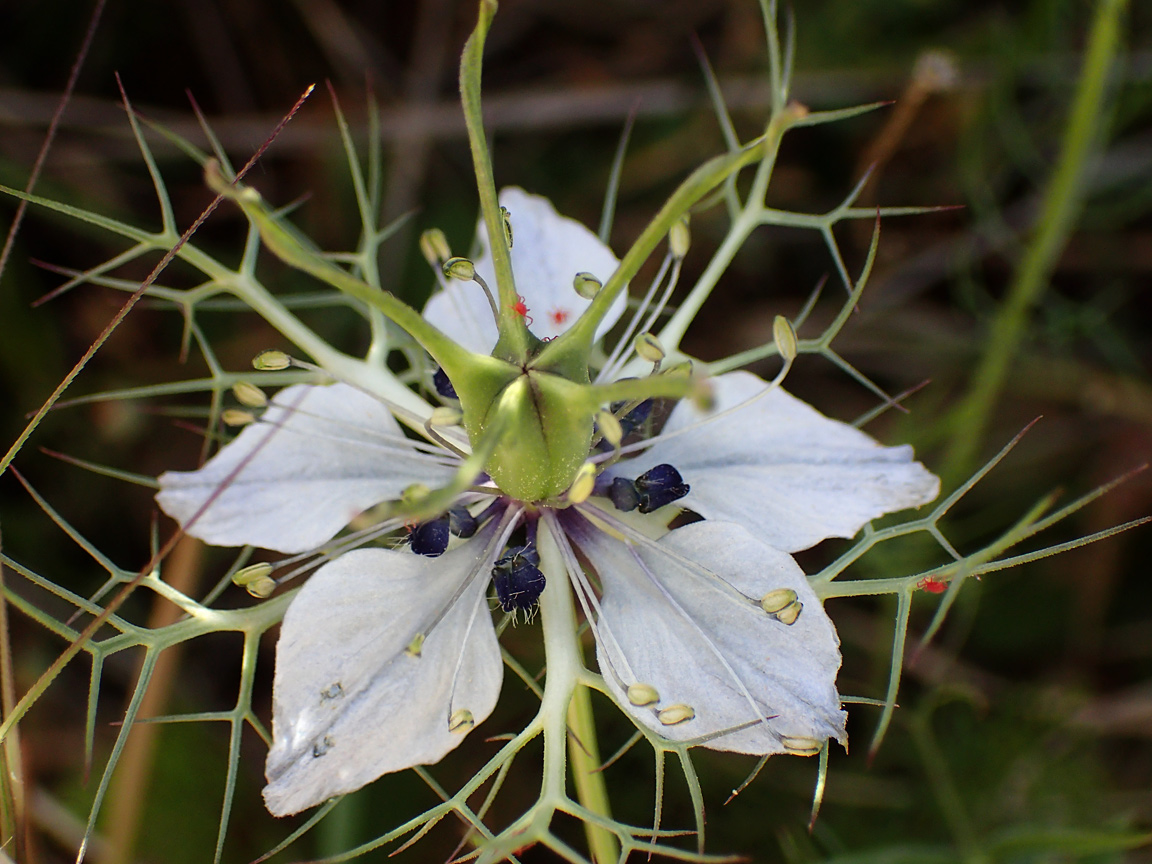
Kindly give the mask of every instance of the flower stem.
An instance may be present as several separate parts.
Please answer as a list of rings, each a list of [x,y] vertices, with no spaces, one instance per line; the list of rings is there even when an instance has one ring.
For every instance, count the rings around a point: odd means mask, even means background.
[[[542,706],[545,745],[543,790],[545,796],[565,797],[566,766],[565,759],[566,741],[573,740],[567,749],[570,754],[578,802],[595,814],[610,817],[607,794],[602,775],[595,770],[600,764],[588,690],[577,683],[584,664],[577,634],[575,610],[566,567],[553,532],[561,530],[546,514],[544,530],[539,532],[537,545],[541,559],[541,568],[548,578],[547,587],[539,598],[547,664],[547,675]],[[619,851],[614,835],[602,827],[584,823],[589,845],[596,864],[618,861]]]

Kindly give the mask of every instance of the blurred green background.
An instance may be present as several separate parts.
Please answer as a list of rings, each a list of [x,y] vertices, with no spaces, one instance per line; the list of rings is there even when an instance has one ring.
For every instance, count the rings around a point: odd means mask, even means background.
[[[853,709],[851,754],[833,753],[823,812],[808,832],[814,761],[777,758],[733,803],[721,806],[755,762],[706,752],[698,758],[708,809],[709,850],[783,862],[1152,861],[1152,848],[1117,850],[1105,835],[1126,836],[1152,826],[1152,589],[1147,528],[968,585],[936,641],[908,662],[895,725],[872,761],[866,750],[879,710]],[[796,5],[796,98],[817,110],[890,99],[894,105],[850,121],[788,136],[769,198],[776,206],[819,212],[834,206],[872,165],[865,205],[960,205],[960,209],[885,221],[872,283],[837,348],[891,394],[929,383],[868,429],[887,443],[911,441],[928,467],[942,471],[956,428],[952,411],[963,400],[1033,232],[1058,154],[1095,4],[1068,0],[820,0]],[[244,162],[309,83],[331,83],[363,144],[367,99],[379,100],[386,148],[386,214],[412,216],[382,252],[385,284],[418,305],[433,281],[414,244],[419,230],[439,225],[461,251],[470,242],[477,204],[455,91],[455,63],[476,11],[461,0],[169,0],[119,0],[105,8],[36,191],[152,229],[159,225],[156,201],[118,100],[116,73],[135,108],[204,146],[185,92],[193,95],[234,160]],[[1058,249],[985,433],[972,443],[982,460],[1041,415],[1017,449],[972,494],[945,527],[961,549],[993,537],[1054,489],[1067,501],[1152,459],[1152,3],[1130,6],[1070,236]],[[692,46],[696,36],[717,72],[743,137],[755,136],[768,111],[763,33],[756,0],[504,0],[489,41],[484,84],[497,181],[551,196],[560,211],[596,225],[620,128],[634,108],[637,126],[624,169],[613,245],[622,251],[680,178],[723,145]],[[146,475],[195,464],[201,440],[167,400],[70,406],[51,413],[14,464],[55,508],[116,563],[132,570],[147,561],[156,513],[148,490],[93,475],[44,454],[43,447]],[[82,286],[34,309],[31,304],[64,280],[35,262],[83,270],[124,248],[77,222],[30,211],[0,283],[0,445],[7,446],[125,299],[112,290]],[[6,0],[0,37],[0,183],[24,187],[95,5],[67,0]],[[173,863],[211,860],[227,745],[223,726],[164,727],[152,770],[141,769],[109,810],[139,809],[136,860]],[[764,230],[752,236],[684,346],[706,360],[764,342],[775,314],[793,315],[833,262],[817,233]],[[94,781],[85,784],[82,741],[88,668],[77,660],[21,727],[32,830],[27,861],[71,861]],[[301,199],[296,221],[326,249],[351,249],[360,230],[328,93],[321,86],[248,178],[277,205]],[[178,314],[142,303],[114,335],[67,395],[203,376],[199,355],[180,363]],[[8,475],[0,478],[0,522],[5,554],[83,594],[96,588],[103,575]],[[432,794],[414,776],[387,778],[346,801],[284,860],[315,857],[374,835]],[[829,604],[845,648],[842,692],[882,698],[889,664],[893,608],[887,601]],[[168,711],[221,710],[234,698],[239,644],[220,637],[182,655]],[[287,833],[259,804],[263,746],[251,735],[224,860],[251,861]],[[875,406],[875,397],[821,359],[802,358],[788,386],[830,415],[851,420]],[[1055,543],[1152,514],[1152,483],[1145,472],[1100,499],[1049,535]],[[280,339],[252,314],[200,316],[223,363],[237,370]],[[651,816],[651,760],[636,751],[607,775],[619,815],[642,823]],[[195,164],[158,140],[155,151],[184,229],[210,199]],[[17,615],[10,623],[18,691],[29,686],[64,645]],[[98,771],[136,671],[126,656],[106,670],[97,729]],[[197,238],[226,261],[237,260],[244,226],[237,212],[221,209]],[[685,286],[726,229],[715,209],[695,218]],[[339,347],[353,348],[366,337],[352,317],[329,311],[308,319]],[[490,729],[519,729],[533,707],[511,678]],[[445,825],[405,859],[443,861],[459,841],[459,825]],[[872,225],[858,223],[837,231],[850,271],[862,264]],[[691,826],[687,792],[673,781],[665,803],[665,826]],[[510,780],[500,819],[534,796],[536,780],[528,770]],[[208,549],[194,570],[202,592],[222,574],[228,559]],[[538,666],[535,628],[519,627],[510,642],[531,669]],[[466,746],[433,772],[445,782],[479,764]],[[628,735],[623,720],[598,703],[608,753]],[[912,549],[869,565],[888,576],[910,571]],[[269,264],[269,281],[285,291],[307,288],[307,280]],[[913,635],[926,627],[938,599],[924,594],[913,609]],[[11,588],[53,608],[51,599],[9,574]],[[191,274],[174,267],[160,282],[187,287]],[[801,562],[815,568],[836,549],[816,549]],[[0,201],[0,227],[10,225],[16,206]],[[142,596],[127,614],[144,621],[150,612]],[[117,861],[98,843],[88,860]],[[141,279],[149,268],[139,263],[119,275]],[[835,288],[815,318],[836,310]]]

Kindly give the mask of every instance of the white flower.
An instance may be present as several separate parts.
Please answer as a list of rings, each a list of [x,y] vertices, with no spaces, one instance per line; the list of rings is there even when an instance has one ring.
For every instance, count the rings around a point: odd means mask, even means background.
[[[716,410],[707,415],[683,401],[674,409],[663,431],[633,456],[602,472],[590,498],[568,508],[526,507],[488,483],[461,495],[452,514],[459,537],[447,547],[449,517],[425,523],[412,548],[360,548],[319,567],[295,597],[284,617],[277,653],[266,803],[274,815],[292,814],[389,772],[438,761],[494,709],[501,685],[502,663],[487,597],[491,580],[505,609],[531,609],[547,580],[570,579],[596,637],[599,668],[615,700],[640,724],[674,740],[751,754],[815,753],[826,739],[845,740],[845,718],[834,683],[840,662],[836,632],[791,553],[828,537],[849,537],[873,517],[934,499],[939,483],[903,448],[884,448],[859,431],[830,419],[746,372],[715,379]],[[267,412],[197,472],[162,474],[158,503],[197,537],[222,545],[248,543],[290,553],[312,549],[330,540],[363,509],[398,497],[413,482],[442,487],[459,464],[456,456],[405,436],[384,405],[347,384],[289,387],[277,394]],[[501,197],[515,224],[514,273],[539,336],[552,303],[578,314],[583,304],[570,285],[578,270],[606,279],[616,259],[585,229],[521,190],[505,190]],[[496,340],[487,303],[476,286],[455,284],[430,302],[426,314],[443,330],[483,348]],[[568,573],[540,573],[533,540],[538,530],[552,534]],[[690,508],[705,519],[668,532],[665,506]],[[378,531],[397,531],[400,524],[385,522]],[[466,336],[470,315],[478,333]],[[476,271],[491,265],[481,255]]]

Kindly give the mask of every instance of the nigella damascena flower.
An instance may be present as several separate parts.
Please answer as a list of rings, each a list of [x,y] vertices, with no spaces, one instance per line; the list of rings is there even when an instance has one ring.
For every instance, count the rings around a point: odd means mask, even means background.
[[[835,629],[790,553],[831,537],[852,537],[869,519],[934,499],[939,483],[903,447],[887,448],[746,372],[716,377],[708,412],[683,399],[658,434],[607,453],[594,438],[586,465],[566,494],[543,501],[517,501],[483,473],[439,515],[407,528],[398,516],[333,539],[369,507],[400,499],[416,483],[433,489],[448,484],[461,463],[456,451],[405,435],[388,406],[347,384],[290,386],[276,395],[266,412],[197,472],[162,474],[158,503],[194,535],[217,545],[251,544],[291,554],[324,547],[328,558],[293,598],[283,620],[274,673],[273,744],[267,763],[266,805],[275,815],[292,814],[390,772],[439,760],[494,709],[501,685],[502,666],[489,589],[505,612],[530,612],[547,585],[570,583],[595,636],[600,672],[619,705],[638,723],[672,740],[749,754],[817,753],[826,739],[845,740],[845,717],[834,682],[841,661]],[[500,198],[516,227],[512,264],[525,309],[545,336],[584,308],[571,286],[576,271],[607,279],[617,260],[586,228],[557,214],[545,199],[508,189]],[[485,299],[457,283],[432,299],[425,314],[439,329],[488,352],[497,338]],[[541,531],[556,545],[565,573],[540,570]],[[646,428],[641,405],[617,409],[623,431]],[[671,531],[666,527],[680,507],[704,518]],[[482,279],[489,268],[483,251],[474,264]],[[393,549],[367,543],[390,538]],[[600,328],[610,329],[622,306]]]

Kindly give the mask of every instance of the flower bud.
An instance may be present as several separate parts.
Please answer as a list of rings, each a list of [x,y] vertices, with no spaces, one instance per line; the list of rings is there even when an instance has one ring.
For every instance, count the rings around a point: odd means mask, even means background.
[[[257,355],[252,362],[253,367],[260,371],[278,371],[286,369],[291,365],[291,358],[283,352],[276,350],[266,350]]]
[[[440,267],[442,263],[451,258],[451,251],[444,232],[438,228],[434,228],[424,231],[421,235],[419,243],[421,252],[430,265],[435,268]]]
[[[773,338],[781,357],[788,362],[795,359],[797,355],[797,345],[795,332],[790,322],[783,316],[777,315],[773,323]]]
[[[673,225],[669,232],[669,248],[672,255],[678,259],[682,259],[686,256],[690,246],[690,233],[688,225],[688,215],[686,214]]]
[[[648,331],[637,335],[634,341],[634,347],[638,355],[643,359],[652,363],[658,363],[662,361],[666,355],[662,345],[657,337]]]
[[[626,692],[629,702],[636,707],[642,707],[653,704],[659,701],[659,695],[657,690],[651,685],[643,683],[634,683],[628,687]]]
[[[657,714],[660,723],[667,726],[674,725],[693,719],[695,716],[694,708],[689,705],[682,703],[677,703],[660,710]]]
[[[255,408],[262,408],[266,406],[268,401],[266,396],[262,390],[254,385],[248,382],[241,381],[232,386],[232,392],[238,402],[245,406]]]
[[[453,257],[445,261],[442,268],[443,273],[448,277],[462,281],[472,281],[475,277],[475,268],[471,260],[461,257]]]
[[[578,295],[584,299],[590,300],[593,299],[602,287],[602,283],[594,276],[590,273],[586,272],[580,272],[575,275],[573,282],[574,289]]]
[[[252,413],[239,409],[227,409],[221,413],[221,418],[225,425],[232,426],[241,426],[250,424],[256,421],[256,417]]]

